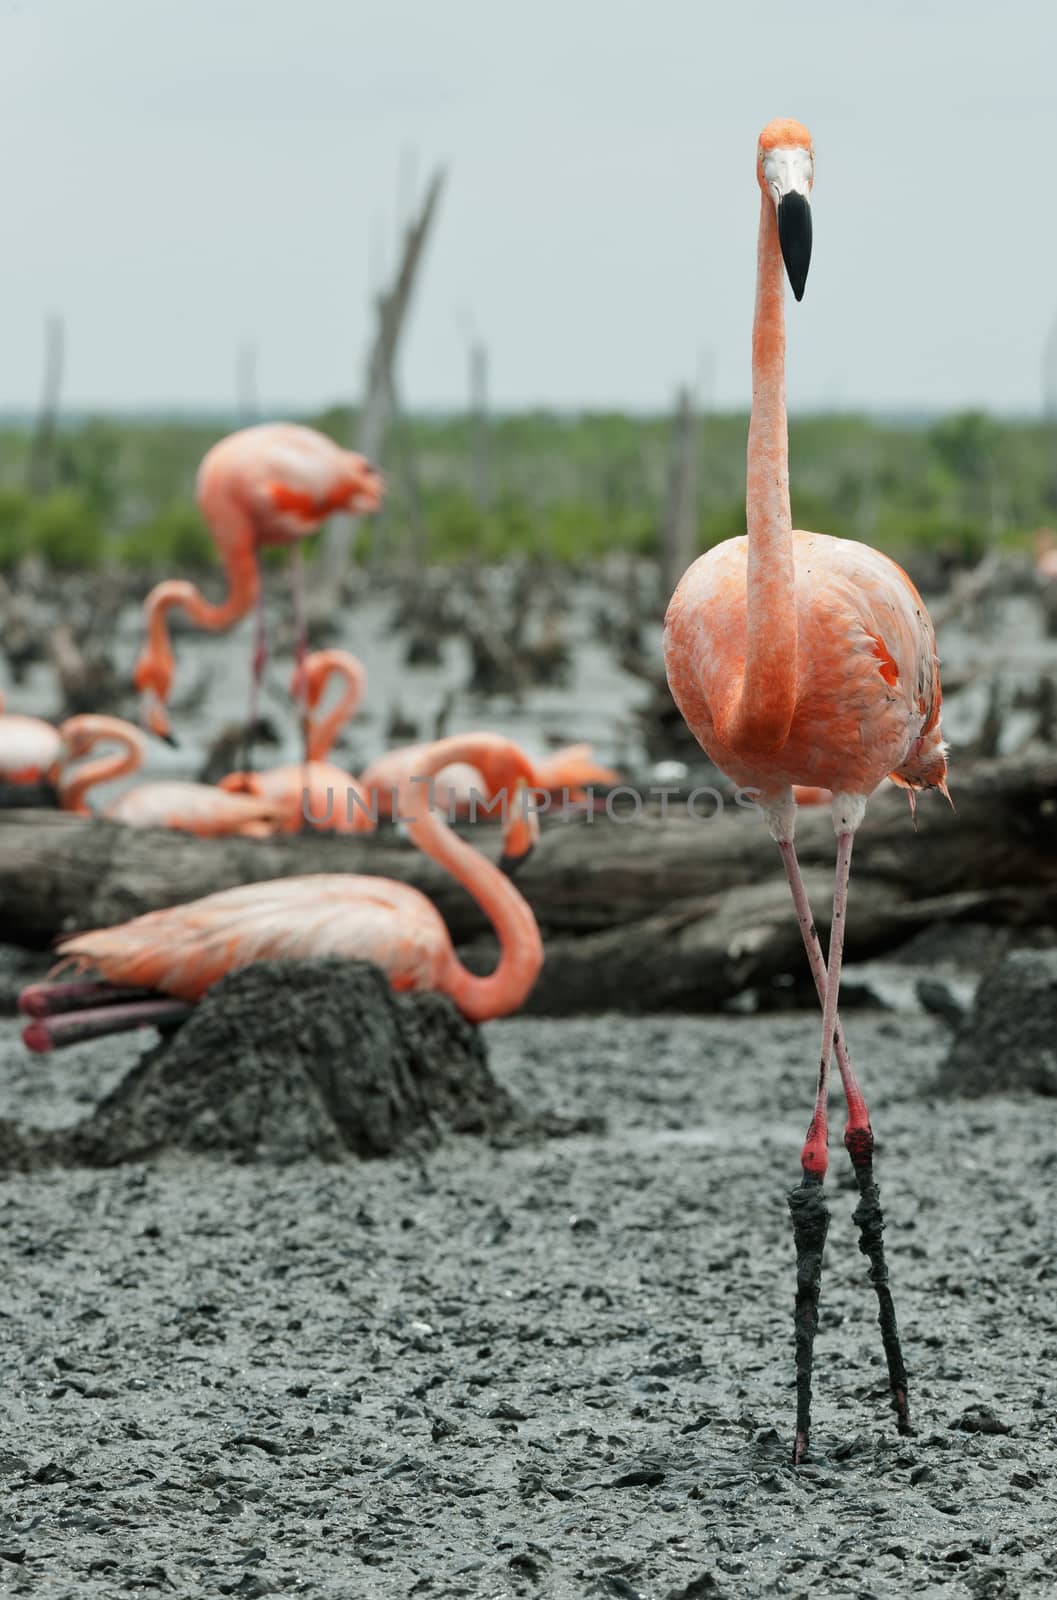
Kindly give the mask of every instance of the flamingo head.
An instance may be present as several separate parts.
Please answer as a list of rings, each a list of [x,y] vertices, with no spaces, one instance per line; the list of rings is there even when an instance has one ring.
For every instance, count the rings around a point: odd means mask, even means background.
[[[139,751],[141,758],[145,753],[142,735],[129,723],[108,716],[88,713],[75,716],[66,720],[59,728],[60,742],[52,771],[57,773],[70,762],[77,761],[89,755],[102,740],[118,740]]]
[[[54,771],[59,771],[72,761],[80,760],[91,752],[101,735],[95,718],[88,716],[77,716],[66,721],[59,728],[60,742],[55,758]]]
[[[502,798],[503,846],[499,866],[511,878],[532,852],[539,838],[538,790],[535,786],[535,768],[525,753],[511,741],[498,737],[490,747],[486,746],[474,758],[474,764],[481,773],[488,793]]]
[[[325,652],[314,652],[305,656],[302,662],[295,665],[290,678],[290,693],[295,700],[303,700],[304,705],[311,710],[317,709],[330,676],[331,666]]]
[[[354,514],[372,513],[381,510],[384,491],[384,481],[380,473],[361,455],[350,453],[348,460],[351,481],[348,508]]]
[[[178,747],[178,741],[175,737],[164,701],[153,690],[147,689],[142,694],[140,700],[140,724],[155,736],[174,748]]]
[[[811,135],[803,125],[791,119],[776,119],[766,126],[759,137],[757,152],[757,178],[763,192],[771,197],[775,208],[782,255],[796,301],[802,300],[811,257],[812,231],[810,200],[814,171],[814,149]]]
[[[166,704],[172,685],[174,673],[174,658],[170,648],[152,642],[144,648],[136,664],[133,675],[134,686],[140,693],[140,722],[153,734],[171,744],[175,744]]]

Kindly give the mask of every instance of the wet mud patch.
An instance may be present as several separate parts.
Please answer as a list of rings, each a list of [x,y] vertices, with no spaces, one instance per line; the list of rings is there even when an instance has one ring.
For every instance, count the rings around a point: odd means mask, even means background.
[[[0,1016],[14,1016],[17,1011],[18,996],[22,988],[31,983],[44,980],[55,963],[55,953],[25,950],[0,942]]]
[[[565,1141],[456,1137],[385,1159],[262,1165],[186,1154],[112,1169],[53,1169],[12,1176],[0,1189],[6,1262],[0,1364],[8,1411],[0,1458],[0,1570],[13,1592],[104,1600],[139,1591],[185,1596],[309,1595],[315,1600],[527,1600],[918,1596],[923,1600],[1051,1597],[1057,1472],[1052,1147],[1033,1098],[994,1095],[985,1104],[930,1093],[950,1032],[931,1016],[864,1013],[849,1021],[849,1040],[874,1121],[889,1263],[909,1375],[914,1439],[897,1435],[868,1265],[857,1246],[857,1184],[836,1130],[827,1187],[832,1218],[823,1262],[810,1456],[794,1472],[796,1254],[786,1205],[813,1099],[819,1019],[816,1011],[774,1017],[509,1019],[482,1028],[492,1072],[514,1099],[603,1122],[606,1132]],[[13,1021],[0,1024],[0,1078],[23,1121],[69,1123],[137,1060],[131,1034],[27,1061]]]
[[[53,1165],[105,1167],[176,1151],[217,1156],[238,1162],[382,1156],[434,1147],[446,1131],[494,1135],[523,1133],[530,1121],[490,1072],[482,1035],[443,995],[393,993],[380,969],[366,963],[325,960],[263,962],[223,980],[196,1006],[189,1018],[148,1051],[86,1117],[66,1129],[24,1129],[11,1122],[0,1124],[0,1163],[10,1171]],[[562,1132],[558,1118],[541,1129]]]

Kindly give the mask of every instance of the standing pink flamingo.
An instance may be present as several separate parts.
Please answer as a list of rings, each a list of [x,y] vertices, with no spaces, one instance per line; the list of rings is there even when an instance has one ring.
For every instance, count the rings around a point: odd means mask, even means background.
[[[406,884],[371,876],[336,874],[295,877],[235,887],[187,904],[153,912],[116,927],[84,933],[61,941],[60,952],[81,970],[94,969],[98,980],[31,985],[20,997],[20,1010],[35,1019],[23,1034],[30,1049],[44,1050],[118,1030],[178,1017],[197,999],[227,973],[264,959],[333,956],[374,962],[385,970],[394,989],[442,991],[473,1022],[506,1015],[521,1006],[537,979],[544,955],[533,911],[507,876],[451,831],[429,807],[428,783],[409,778],[401,790],[401,808],[411,840],[465,887],[492,921],[500,946],[499,966],[487,977],[476,976],[460,963],[440,913],[422,893]],[[504,856],[511,864],[525,857],[535,842],[539,828],[533,809],[522,802],[533,777],[531,762],[516,745],[495,735],[453,736],[434,745],[422,767],[424,779],[450,762],[468,761],[508,796]],[[170,998],[138,998],[145,989]]]
[[[263,796],[284,806],[283,832],[297,832],[306,826],[322,831],[353,832],[374,829],[377,814],[356,778],[326,758],[341,728],[362,702],[367,674],[357,658],[344,650],[330,649],[309,654],[291,678],[291,693],[297,698],[304,693],[308,709],[305,724],[306,760],[258,772],[241,771],[229,774],[220,781],[222,791]],[[346,685],[331,711],[324,716],[312,715],[318,708],[329,680],[336,676]]]
[[[0,782],[21,786],[39,784],[47,779],[53,766],[61,744],[60,732],[49,723],[39,718],[6,712],[4,695],[0,691]]]
[[[822,1188],[828,1161],[827,1103],[831,1052],[835,1052],[849,1111],[845,1137],[862,1199],[855,1215],[879,1300],[879,1316],[899,1431],[910,1432],[906,1377],[882,1244],[883,1219],[873,1173],[873,1135],[865,1101],[854,1077],[837,1015],[851,847],[871,793],[887,774],[910,791],[946,787],[946,761],[940,726],[941,691],[933,628],[917,590],[897,564],[863,544],[792,529],[785,396],[784,261],[796,299],[802,299],[810,258],[814,145],[804,126],[780,119],[765,127],[756,150],[761,206],[752,353],[753,387],[747,470],[747,534],[710,550],[689,568],[671,601],[665,623],[665,660],[670,689],[690,729],[714,762],[739,786],[755,789],[782,856],[824,1017],[816,1101],[802,1156],[803,1182],[790,1196],[798,1260],[796,1322],[798,1403],[794,1463],[799,1463],[808,1444],[814,1335],[828,1214]],[[795,783],[831,789],[837,858],[828,968],[821,951],[794,849]]]
[[[205,836],[230,835],[263,836],[278,830],[285,817],[284,807],[271,798],[226,793],[221,789],[193,782],[165,780],[141,784],[128,791],[106,809],[107,819],[136,827],[163,827]],[[120,719],[85,713],[67,720],[59,731],[61,743],[56,762],[60,807],[85,815],[91,814],[86,795],[93,786],[137,772],[145,759],[145,742],[140,730]],[[99,743],[115,743],[119,749],[73,771],[69,767],[91,754]]]
[[[143,696],[145,722],[158,736],[172,737],[167,707],[174,674],[174,660],[166,619],[169,609],[180,608],[198,626],[213,631],[225,631],[256,605],[257,620],[249,719],[250,727],[256,719],[259,686],[267,654],[263,623],[258,552],[263,545],[292,545],[299,660],[305,647],[300,542],[334,512],[345,510],[360,513],[380,508],[383,482],[362,456],[344,450],[313,429],[291,423],[255,425],[225,437],[205,455],[197,475],[197,497],[227,573],[229,593],[221,605],[210,604],[192,583],[169,579],[155,586],[144,602],[148,637],[134,670],[134,684]]]

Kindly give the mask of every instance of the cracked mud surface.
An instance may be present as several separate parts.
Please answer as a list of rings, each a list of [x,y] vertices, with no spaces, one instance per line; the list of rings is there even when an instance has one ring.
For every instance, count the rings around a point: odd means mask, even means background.
[[[929,1018],[860,1012],[849,1020],[849,1041],[873,1112],[889,1257],[918,1437],[900,1440],[889,1408],[874,1301],[850,1216],[857,1199],[834,1105],[827,1244],[816,1355],[814,1432],[807,1465],[791,1470],[793,1248],[786,1204],[810,1110],[818,1025],[812,1014],[756,1018],[512,1020],[485,1029],[492,1070],[523,1107],[605,1118],[605,1132],[525,1144],[449,1134],[435,1150],[381,1160],[242,1165],[185,1154],[111,1170],[46,1170],[2,1183],[5,1291],[0,1313],[6,1421],[0,1452],[0,1587],[38,1595],[611,1596],[645,1600],[773,1594],[986,1597],[1053,1594],[1052,1551],[1057,1541],[1057,1277],[1052,1100],[932,1098],[928,1088],[949,1044],[943,1025]],[[138,1058],[144,1040],[128,1036],[37,1059],[22,1053],[14,1020],[0,1020],[5,1115],[52,1128],[81,1118]]]

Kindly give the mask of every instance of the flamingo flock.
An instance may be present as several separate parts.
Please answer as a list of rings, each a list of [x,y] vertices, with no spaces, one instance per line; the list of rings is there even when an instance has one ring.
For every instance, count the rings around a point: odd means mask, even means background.
[[[395,989],[442,991],[472,1021],[503,1016],[523,1005],[540,972],[544,949],[533,912],[508,875],[536,843],[539,819],[529,799],[561,789],[583,800],[593,784],[618,780],[581,745],[536,762],[511,741],[489,732],[460,735],[391,752],[356,777],[330,759],[335,740],[366,694],[366,673],[357,658],[337,649],[306,654],[300,558],[302,539],[335,510],[376,511],[383,481],[366,461],[301,426],[272,424],[242,430],[217,444],[201,464],[197,492],[228,578],[228,597],[216,606],[179,578],[160,583],[145,600],[146,642],[133,673],[147,729],[171,738],[168,705],[176,667],[165,618],[174,607],[203,629],[226,629],[256,607],[250,714],[253,722],[266,652],[258,555],[263,546],[291,546],[299,642],[290,692],[300,711],[305,759],[267,771],[234,771],[218,785],[142,782],[111,804],[105,815],[119,823],[258,837],[310,827],[365,833],[390,814],[402,817],[410,840],[468,890],[492,922],[501,952],[494,972],[481,978],[462,966],[434,904],[408,885],[370,876],[330,873],[253,883],[61,940],[58,953],[73,975],[28,987],[21,998],[28,1047],[41,1050],[123,1029],[181,1018],[223,975],[265,958],[334,955],[378,963]],[[800,122],[769,122],[756,143],[756,179],[760,193],[745,535],[721,544],[692,563],[671,599],[664,625],[664,657],[671,694],[702,749],[737,786],[755,791],[783,864],[822,1014],[814,1105],[790,1202],[797,1257],[795,1320],[797,1407],[793,1461],[801,1463],[810,1438],[812,1373],[825,1239],[829,1077],[834,1055],[848,1109],[844,1138],[861,1196],[856,1216],[878,1301],[883,1346],[899,1432],[910,1433],[908,1383],[889,1282],[869,1111],[851,1063],[838,1008],[852,849],[872,792],[888,778],[909,792],[948,789],[934,629],[920,596],[899,566],[860,542],[792,529],[785,382],[785,279],[801,300],[811,262],[814,146]],[[62,807],[83,812],[94,785],[140,771],[147,747],[141,730],[113,718],[80,715],[59,728],[4,712],[0,717],[0,775],[13,782],[54,780]],[[798,804],[830,803],[836,837],[836,861],[828,953],[819,941],[794,845]],[[503,860],[495,866],[441,818],[465,813],[480,796],[503,823]],[[321,710],[332,683],[340,692],[329,712]],[[104,743],[111,755],[87,760]]]
[[[79,935],[59,946],[63,958],[79,970],[93,968],[96,979],[35,985],[22,995],[26,1044],[38,1050],[175,1017],[228,972],[265,957],[337,954],[376,961],[397,988],[434,988],[448,994],[471,1021],[506,1014],[522,1005],[539,971],[543,951],[534,916],[509,877],[533,846],[539,829],[534,806],[565,785],[571,799],[582,801],[591,782],[617,782],[617,774],[593,761],[589,747],[575,745],[537,762],[508,740],[483,732],[392,751],[360,780],[330,759],[333,744],[364,698],[368,679],[361,661],[343,649],[305,653],[299,541],[333,511],[379,509],[383,481],[368,463],[307,428],[278,423],[240,430],[210,450],[198,474],[198,497],[227,573],[229,596],[217,607],[182,579],[159,583],[145,601],[146,640],[134,670],[144,725],[154,736],[173,739],[167,704],[176,668],[165,617],[175,607],[211,631],[228,628],[255,606],[257,615],[250,707],[252,725],[265,653],[258,551],[269,543],[293,546],[298,640],[290,691],[300,713],[305,759],[272,769],[234,771],[216,785],[167,780],[136,783],[105,808],[106,819],[129,826],[169,828],[204,836],[264,837],[310,829],[346,833],[372,831],[380,817],[400,817],[410,841],[446,867],[491,916],[500,947],[500,963],[489,978],[478,978],[461,967],[437,912],[421,894],[398,882],[343,874],[291,878],[230,891],[109,929]],[[0,717],[0,771],[12,781],[53,781],[61,808],[88,815],[93,788],[139,774],[148,746],[142,730],[116,717],[80,714],[56,729],[27,717]],[[454,834],[433,810],[441,802],[451,817],[468,809],[473,793],[481,794],[484,815],[502,820],[505,846],[499,868]],[[329,710],[323,710],[332,683],[339,691]]]

